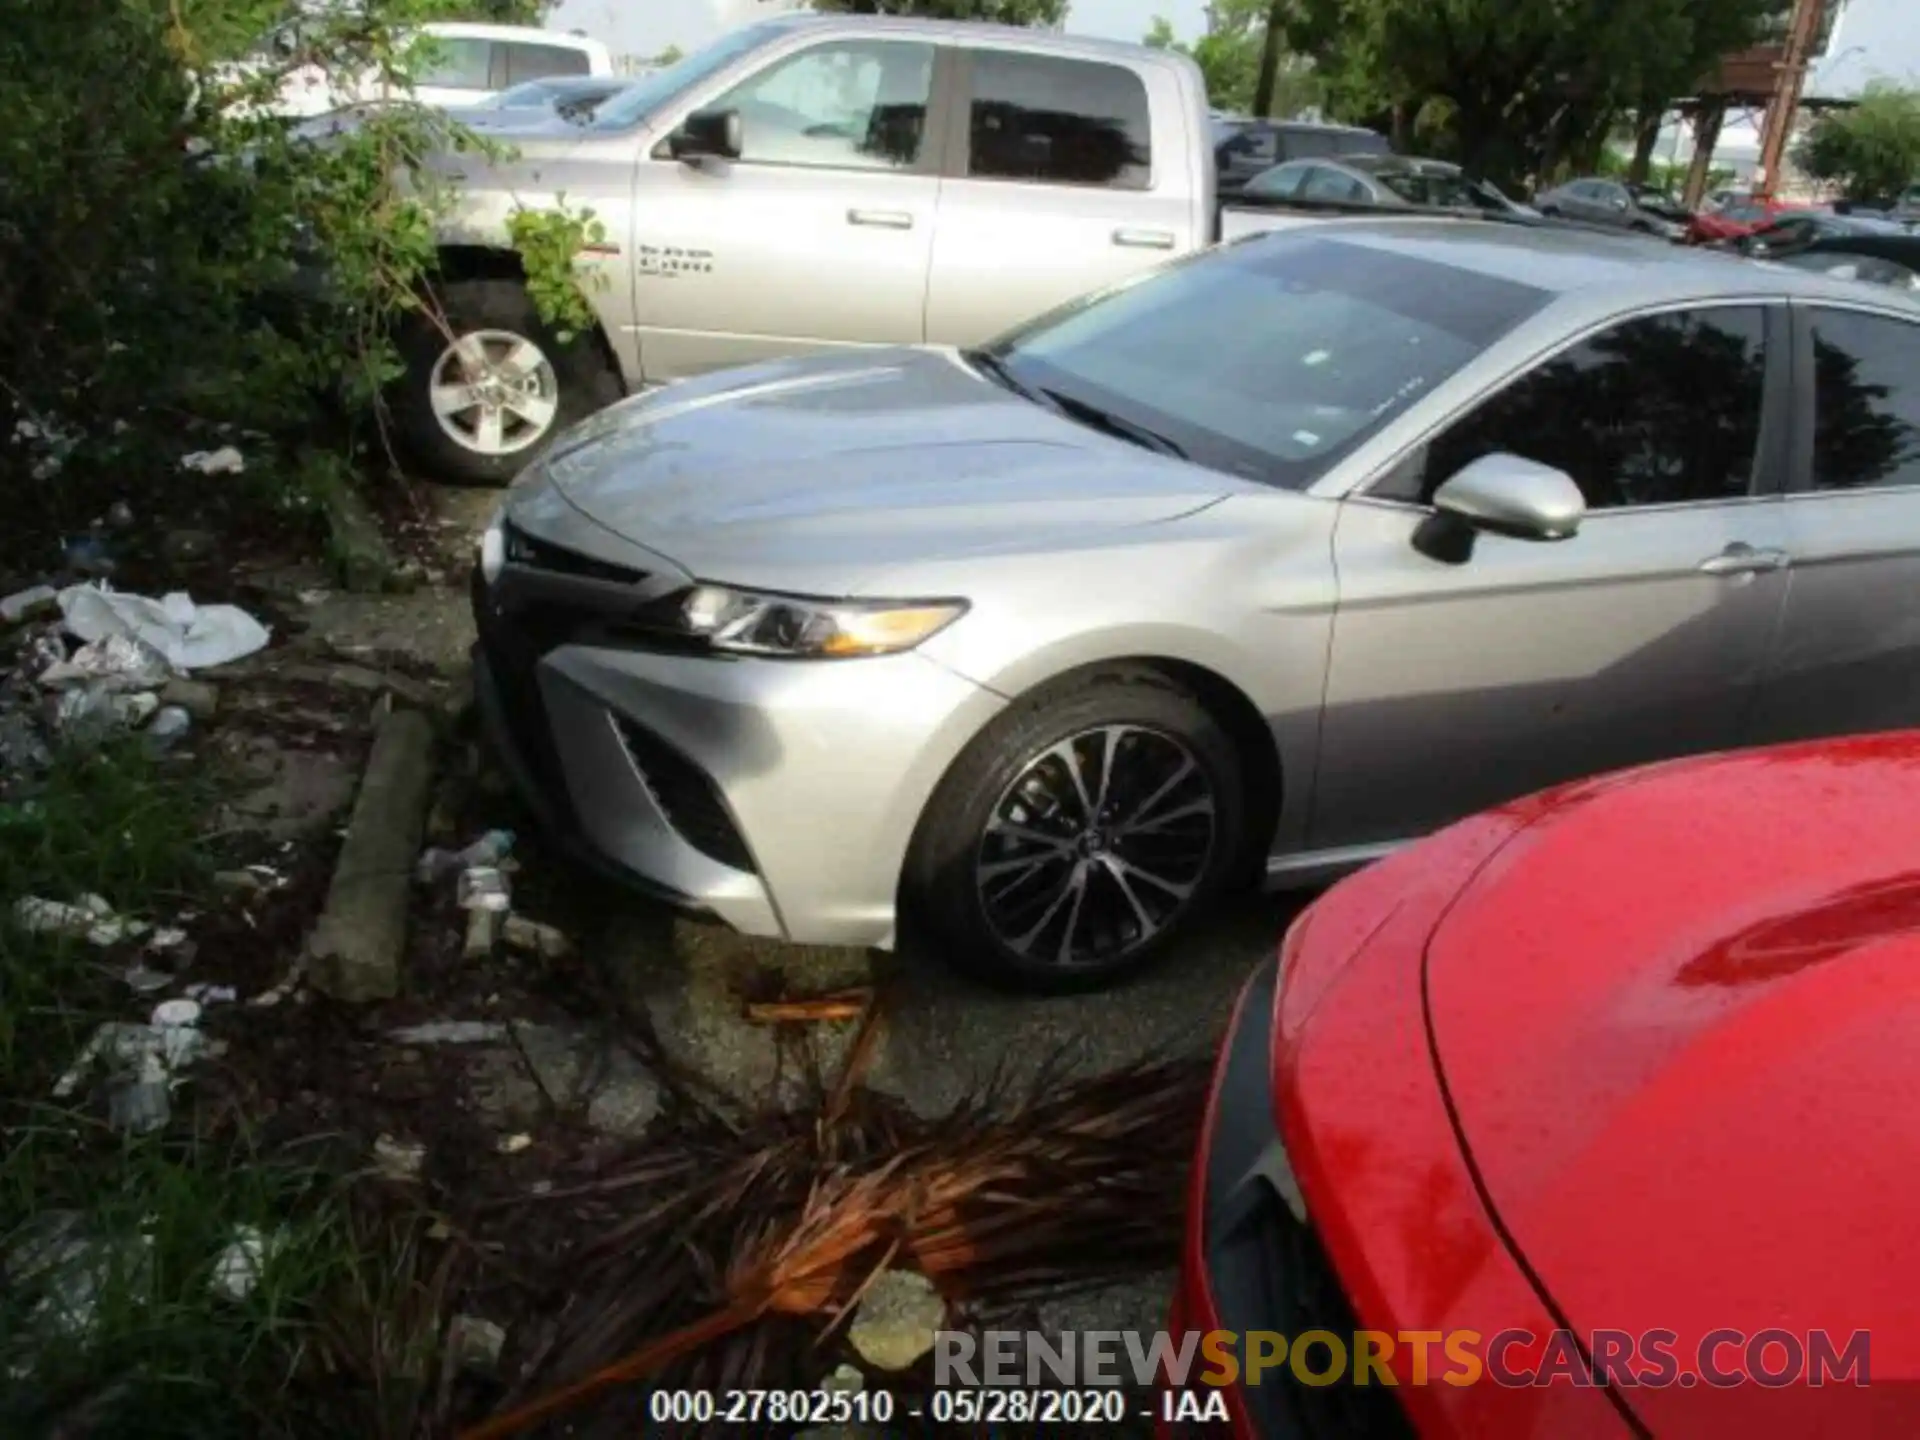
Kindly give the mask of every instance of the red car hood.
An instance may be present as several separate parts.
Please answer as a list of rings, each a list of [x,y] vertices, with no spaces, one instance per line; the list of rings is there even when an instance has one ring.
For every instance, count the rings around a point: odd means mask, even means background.
[[[1532,819],[1477,876],[1429,941],[1426,976],[1432,1040],[1462,1135],[1492,1207],[1552,1301],[1575,1329],[1675,1330],[1682,1372],[1691,1368],[1688,1347],[1712,1329],[1827,1328],[1841,1345],[1854,1330],[1870,1330],[1872,1379],[1920,1379],[1920,1255],[1909,1245],[1920,1153],[1920,737],[1905,735],[1710,757],[1570,787],[1512,808]],[[1654,1430],[1699,1424],[1701,1403],[1735,1404],[1734,1391],[1634,1389],[1626,1398]]]

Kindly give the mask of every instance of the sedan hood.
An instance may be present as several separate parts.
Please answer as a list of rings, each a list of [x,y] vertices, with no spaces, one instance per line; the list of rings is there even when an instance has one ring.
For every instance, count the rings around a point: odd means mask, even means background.
[[[1176,518],[1212,503],[1243,484],[1217,472],[1153,454],[1057,415],[980,377],[949,350],[890,350],[779,362],[685,383],[616,406],[570,434],[546,462],[545,475],[593,522],[704,579],[813,593],[857,593],[865,580],[893,567],[939,558],[1056,546]]]
[[[1527,823],[1469,885],[1429,941],[1426,976],[1431,1035],[1465,1146],[1515,1247],[1575,1329],[1676,1330],[1683,1369],[1697,1339],[1713,1329],[1828,1328],[1840,1346],[1855,1329],[1871,1330],[1873,1375],[1911,1375],[1920,1363],[1920,1258],[1892,1238],[1907,1232],[1920,1153],[1912,1101],[1920,1086],[1920,860],[1920,737],[1902,736],[1715,756],[1581,784],[1509,808]],[[1627,1397],[1655,1432],[1678,1433],[1707,1389],[1637,1389]]]

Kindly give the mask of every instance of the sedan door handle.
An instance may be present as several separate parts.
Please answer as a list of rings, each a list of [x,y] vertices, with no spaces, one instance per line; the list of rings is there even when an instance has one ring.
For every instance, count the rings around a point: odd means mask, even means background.
[[[1175,235],[1167,231],[1120,228],[1112,232],[1112,244],[1123,247],[1171,250],[1175,244]]]
[[[1787,551],[1772,548],[1758,549],[1743,542],[1733,542],[1721,553],[1703,560],[1698,567],[1701,572],[1717,576],[1737,576],[1776,571],[1784,568],[1791,562]]]
[[[914,220],[912,214],[902,211],[878,210],[854,208],[847,211],[848,224],[905,230],[913,228]]]

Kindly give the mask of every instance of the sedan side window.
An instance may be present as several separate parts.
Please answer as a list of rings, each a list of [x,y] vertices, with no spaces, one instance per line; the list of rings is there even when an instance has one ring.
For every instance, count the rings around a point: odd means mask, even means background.
[[[1297,162],[1290,162],[1260,173],[1246,184],[1246,193],[1257,198],[1287,199],[1295,197],[1313,167]]]
[[[1812,313],[1815,380],[1814,487],[1821,490],[1843,490],[1867,487],[1920,485],[1920,327],[1908,322],[1854,312],[1822,309]]]
[[[825,43],[778,61],[710,103],[708,108],[737,110],[742,122],[742,162],[854,169],[899,169],[913,166],[921,155],[935,49],[927,44],[887,41]]]
[[[1363,203],[1372,198],[1366,188],[1350,176],[1338,170],[1322,166],[1313,168],[1299,194],[1302,199],[1332,202]]]
[[[1760,307],[1730,307],[1661,314],[1622,322],[1550,358],[1495,395],[1432,441],[1422,470],[1419,500],[1428,504],[1440,484],[1483,455],[1507,451],[1559,469],[1576,480],[1591,511],[1736,499],[1748,494],[1756,459],[1764,398],[1765,314]],[[1392,477],[1373,492],[1390,498],[1413,498]]]

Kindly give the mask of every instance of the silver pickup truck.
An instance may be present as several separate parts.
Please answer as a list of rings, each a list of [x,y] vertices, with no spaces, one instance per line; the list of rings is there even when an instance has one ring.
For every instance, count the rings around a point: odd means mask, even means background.
[[[1219,233],[1211,133],[1203,76],[1187,57],[1143,47],[986,25],[858,17],[785,16],[739,29],[605,102],[584,125],[558,119],[498,134],[518,155],[494,166],[468,154],[445,162],[460,180],[457,210],[446,223],[437,295],[452,333],[422,316],[403,339],[408,369],[395,404],[399,426],[419,462],[447,478],[503,484],[561,427],[625,392],[736,364],[823,347],[908,342],[978,344],[1064,301],[1212,243]],[[607,234],[582,263],[601,277],[588,286],[599,325],[564,342],[539,320],[506,237],[513,209],[555,200],[593,209]]]

